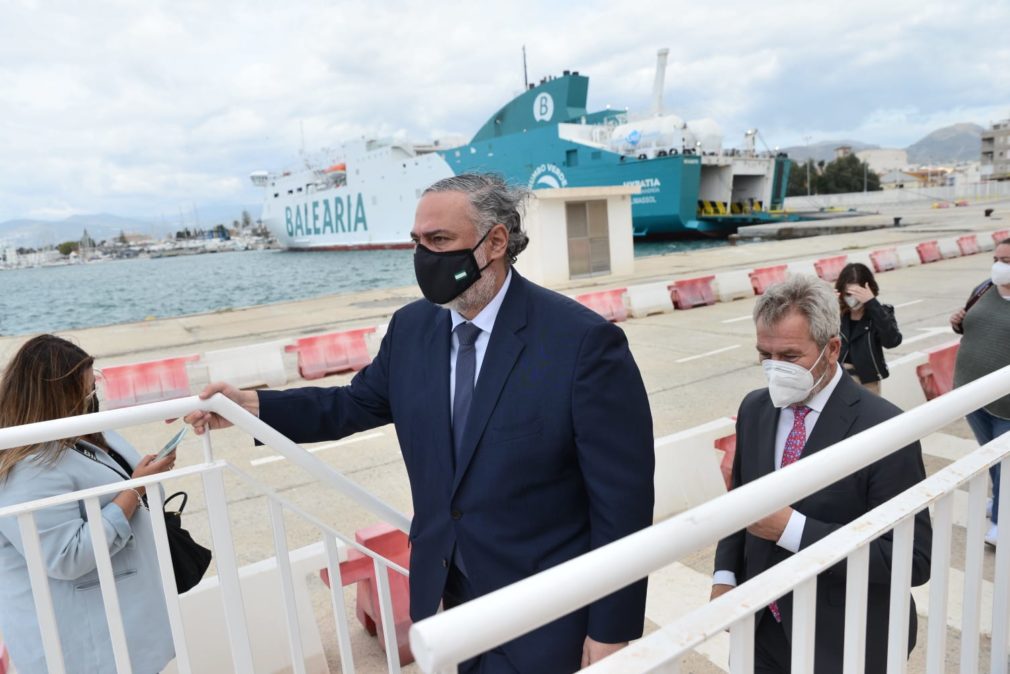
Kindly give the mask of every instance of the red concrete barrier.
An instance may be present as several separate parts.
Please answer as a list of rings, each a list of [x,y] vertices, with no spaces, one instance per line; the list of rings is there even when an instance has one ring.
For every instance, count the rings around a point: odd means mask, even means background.
[[[870,257],[873,264],[875,273],[879,273],[896,269],[900,267],[900,259],[895,248],[888,248],[870,252]]]
[[[348,552],[347,561],[340,563],[340,573],[343,586],[357,584],[356,616],[371,636],[378,636],[380,645],[386,650],[385,640],[373,558],[353,549]],[[379,523],[356,531],[355,538],[358,543],[404,568],[409,568],[409,546],[407,534],[385,523]],[[409,587],[407,577],[395,571],[387,571],[391,594],[397,643],[400,665],[404,666],[413,662],[408,635],[412,623],[409,616]],[[329,588],[330,582],[328,568],[319,571],[323,581]]]
[[[952,390],[955,365],[959,342],[953,342],[927,351],[928,362],[917,367],[917,374],[927,400],[931,400]]]
[[[1010,238],[1010,229],[1004,229],[992,233],[992,239],[994,243],[998,245],[1000,241]]]
[[[768,267],[756,268],[749,273],[752,286],[755,295],[762,295],[768,287],[774,284],[785,280],[788,267],[788,265],[777,265]]]
[[[958,237],[957,244],[960,250],[962,256],[971,255],[979,253],[980,251],[976,235],[975,234]]]
[[[716,448],[723,451],[723,457],[720,463],[720,470],[726,485],[727,492],[732,488],[732,468],[735,455],[736,445],[736,433],[722,437],[715,440],[714,444]]]
[[[366,344],[365,336],[376,331],[374,327],[331,333],[298,339],[295,344],[285,347],[286,352],[297,352],[299,373],[305,379],[317,379],[333,373],[360,370],[372,361]]]
[[[915,247],[919,255],[920,261],[924,264],[942,260],[942,256],[937,240],[920,243]]]
[[[814,267],[818,276],[827,282],[834,283],[837,279],[841,271],[847,263],[848,255],[841,255],[815,260]]]
[[[167,359],[101,368],[100,380],[104,390],[104,399],[103,408],[112,409],[188,396],[191,394],[189,378],[186,365],[199,359],[198,355],[192,355]]]
[[[8,674],[10,668],[9,653],[6,646],[3,642],[0,642],[0,674]]]
[[[620,288],[611,290],[588,293],[576,296],[575,300],[612,322],[619,322],[627,319],[627,309],[624,303],[624,295],[627,288]]]
[[[716,301],[716,297],[712,284],[715,278],[714,274],[692,279],[678,280],[668,287],[673,304],[678,309],[688,309],[699,306],[713,305]]]

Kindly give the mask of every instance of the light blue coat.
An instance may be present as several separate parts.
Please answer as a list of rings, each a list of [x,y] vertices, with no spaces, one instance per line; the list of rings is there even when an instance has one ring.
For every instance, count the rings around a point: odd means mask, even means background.
[[[79,502],[36,511],[35,515],[68,674],[105,674],[116,671],[84,503]],[[150,513],[141,506],[128,521],[120,507],[112,502],[118,492],[101,497],[100,501],[132,667],[135,674],[156,674],[175,656],[156,557]],[[18,674],[46,674],[47,669],[17,517],[0,517],[0,628]],[[100,464],[76,451],[65,451],[54,465],[43,465],[31,458],[20,462],[0,487],[0,508],[111,483],[121,479],[108,467],[119,468],[105,452],[96,452]],[[106,440],[133,466],[141,457],[127,441],[113,433],[106,433]]]

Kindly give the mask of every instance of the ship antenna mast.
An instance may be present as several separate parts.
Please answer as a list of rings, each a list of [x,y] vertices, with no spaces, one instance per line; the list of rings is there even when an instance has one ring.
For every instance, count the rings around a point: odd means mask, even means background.
[[[526,52],[525,45],[522,46],[523,63],[524,85],[524,90],[528,90],[529,88],[528,74],[527,69]]]

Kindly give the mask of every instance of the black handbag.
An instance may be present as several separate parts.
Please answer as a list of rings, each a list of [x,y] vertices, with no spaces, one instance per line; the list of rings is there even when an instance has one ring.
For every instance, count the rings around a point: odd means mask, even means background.
[[[168,497],[164,503],[164,512],[167,536],[174,571],[177,593],[182,594],[198,584],[208,569],[212,556],[212,551],[197,543],[181,524],[181,516],[188,500],[188,495],[182,490]],[[167,504],[177,497],[181,497],[182,501],[177,511],[170,511]]]

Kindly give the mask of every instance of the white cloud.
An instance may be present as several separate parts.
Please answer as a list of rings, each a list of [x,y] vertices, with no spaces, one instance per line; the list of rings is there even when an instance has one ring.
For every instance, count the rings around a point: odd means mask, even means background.
[[[468,136],[522,87],[521,46],[527,45],[530,80],[571,68],[591,76],[590,107],[649,107],[656,49],[670,47],[665,106],[685,118],[716,118],[731,142],[755,126],[770,146],[787,146],[809,135],[817,139],[846,138],[903,147],[939,126],[960,121],[987,122],[1010,115],[1010,52],[1003,36],[1010,19],[1007,3],[854,0],[844,3],[799,1],[698,3],[685,0],[639,0],[633,4],[586,0],[548,4],[523,0],[505,5],[430,0],[426,3],[305,0],[276,3],[246,0],[133,2],[121,0],[8,2],[0,35],[0,220],[32,214],[110,211],[150,217],[196,204],[251,204],[259,200],[246,178],[251,170],[294,164],[303,133],[310,151],[361,135],[394,135],[423,139],[454,133]]]

